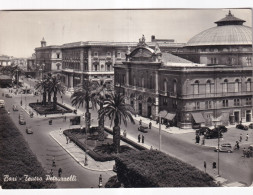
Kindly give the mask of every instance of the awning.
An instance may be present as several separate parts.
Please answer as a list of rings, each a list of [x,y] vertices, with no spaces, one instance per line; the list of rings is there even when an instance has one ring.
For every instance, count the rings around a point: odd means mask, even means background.
[[[165,119],[169,120],[173,120],[173,119],[175,116],[175,114],[169,113],[165,116]]]
[[[191,113],[196,123],[204,123],[205,121],[205,120],[202,115],[201,113]]]
[[[160,111],[159,114],[161,118],[165,118],[165,117],[168,113],[168,112],[164,110],[165,111]]]

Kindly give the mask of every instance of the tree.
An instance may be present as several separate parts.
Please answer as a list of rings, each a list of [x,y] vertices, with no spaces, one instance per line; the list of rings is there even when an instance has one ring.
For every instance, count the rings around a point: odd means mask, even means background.
[[[4,74],[10,75],[11,77],[15,77],[15,79],[14,83],[17,84],[19,83],[19,77],[20,75],[24,75],[24,70],[19,67],[17,66],[19,65],[9,65],[11,66],[7,66],[1,67],[1,70],[0,71]]]
[[[51,104],[51,94],[53,93],[51,85],[52,85],[52,74],[50,73],[49,72],[46,78],[47,82],[47,90],[48,100],[48,104]]]
[[[48,85],[48,81],[47,80],[46,75],[44,75],[43,79],[40,81],[36,83],[35,88],[36,89],[42,90],[43,92],[43,97],[42,104],[45,105],[46,105],[46,94]]]
[[[96,102],[99,106],[100,110],[103,109],[105,99],[108,97],[111,92],[112,87],[110,86],[112,85],[106,85],[105,83],[100,85],[97,88],[95,96],[95,100]],[[104,117],[99,117],[99,126],[98,130],[99,128],[98,140],[100,141],[104,141]]]
[[[123,120],[124,125],[127,126],[127,120],[128,118],[131,122],[131,123],[135,124],[134,120],[131,113],[135,113],[131,105],[126,104],[124,98],[125,98],[123,94],[117,93],[111,93],[104,101],[104,106],[103,108],[99,110],[99,117],[109,117],[111,121],[111,125],[112,125],[112,121],[114,121],[113,134],[113,140],[114,150],[117,154],[118,153],[120,149],[120,125]]]
[[[48,93],[51,92],[53,92],[53,110],[56,110],[57,108],[57,94],[64,94],[65,92],[65,88],[62,84],[60,78],[60,76],[59,75],[56,75],[52,76],[50,80],[48,82]]]
[[[90,132],[90,118],[89,105],[91,101],[93,107],[94,106],[96,105],[94,95],[95,97],[97,87],[98,85],[97,83],[87,80],[80,84],[74,89],[74,92],[71,97],[72,101],[71,100],[72,106],[79,106],[84,104],[85,103],[86,110],[85,117],[86,132]]]

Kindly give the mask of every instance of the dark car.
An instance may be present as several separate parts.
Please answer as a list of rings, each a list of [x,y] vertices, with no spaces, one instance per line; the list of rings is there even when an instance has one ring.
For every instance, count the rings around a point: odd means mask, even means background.
[[[251,125],[250,123],[248,127],[251,129],[253,129],[253,123],[251,123]]]
[[[206,131],[212,130],[210,128],[206,127],[202,127],[197,130],[196,131],[196,135],[199,134],[199,135],[203,135],[207,132]]]
[[[192,128],[194,129],[198,129],[202,126],[200,124],[196,123],[192,125]]]
[[[224,135],[220,132],[214,129],[212,130],[210,130],[206,131],[205,135],[204,135],[206,139],[208,139],[219,138],[217,137],[222,138],[223,136]]]
[[[22,125],[26,125],[26,122],[24,118],[22,117],[20,117],[19,120],[19,124]]]
[[[220,125],[215,128],[216,129],[222,132],[222,133],[227,132],[227,127],[224,126],[224,125]]]
[[[236,128],[239,129],[244,130],[248,130],[248,126],[241,124],[236,125]]]
[[[140,131],[144,133],[147,133],[149,131],[145,130],[149,128],[144,126],[139,126],[138,129],[138,131]]]
[[[26,127],[26,133],[29,134],[33,134],[33,132],[31,128],[32,127]]]
[[[6,94],[5,97],[8,98],[12,98],[12,96],[10,94]]]

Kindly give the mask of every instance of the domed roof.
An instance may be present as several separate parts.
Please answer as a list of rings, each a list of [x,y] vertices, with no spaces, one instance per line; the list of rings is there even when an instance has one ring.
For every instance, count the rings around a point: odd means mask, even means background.
[[[252,45],[252,31],[251,27],[245,26],[241,24],[246,21],[237,18],[232,15],[230,11],[229,10],[229,14],[224,18],[216,22],[217,26],[206,30],[196,35],[188,41],[187,45],[185,46],[198,46],[217,45]]]

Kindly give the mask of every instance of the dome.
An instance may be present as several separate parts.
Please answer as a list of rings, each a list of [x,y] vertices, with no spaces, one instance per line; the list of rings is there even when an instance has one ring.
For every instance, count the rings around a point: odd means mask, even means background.
[[[217,26],[206,30],[196,35],[188,41],[187,45],[185,46],[200,46],[219,45],[252,45],[252,31],[251,27],[245,26],[242,24],[246,21],[240,19],[233,16],[229,10],[229,14],[224,18],[216,22]]]
[[[227,25],[223,26],[219,26],[208,29],[198,34],[189,40],[186,46],[197,46],[218,45],[252,45],[252,31],[250,27],[242,25]]]

